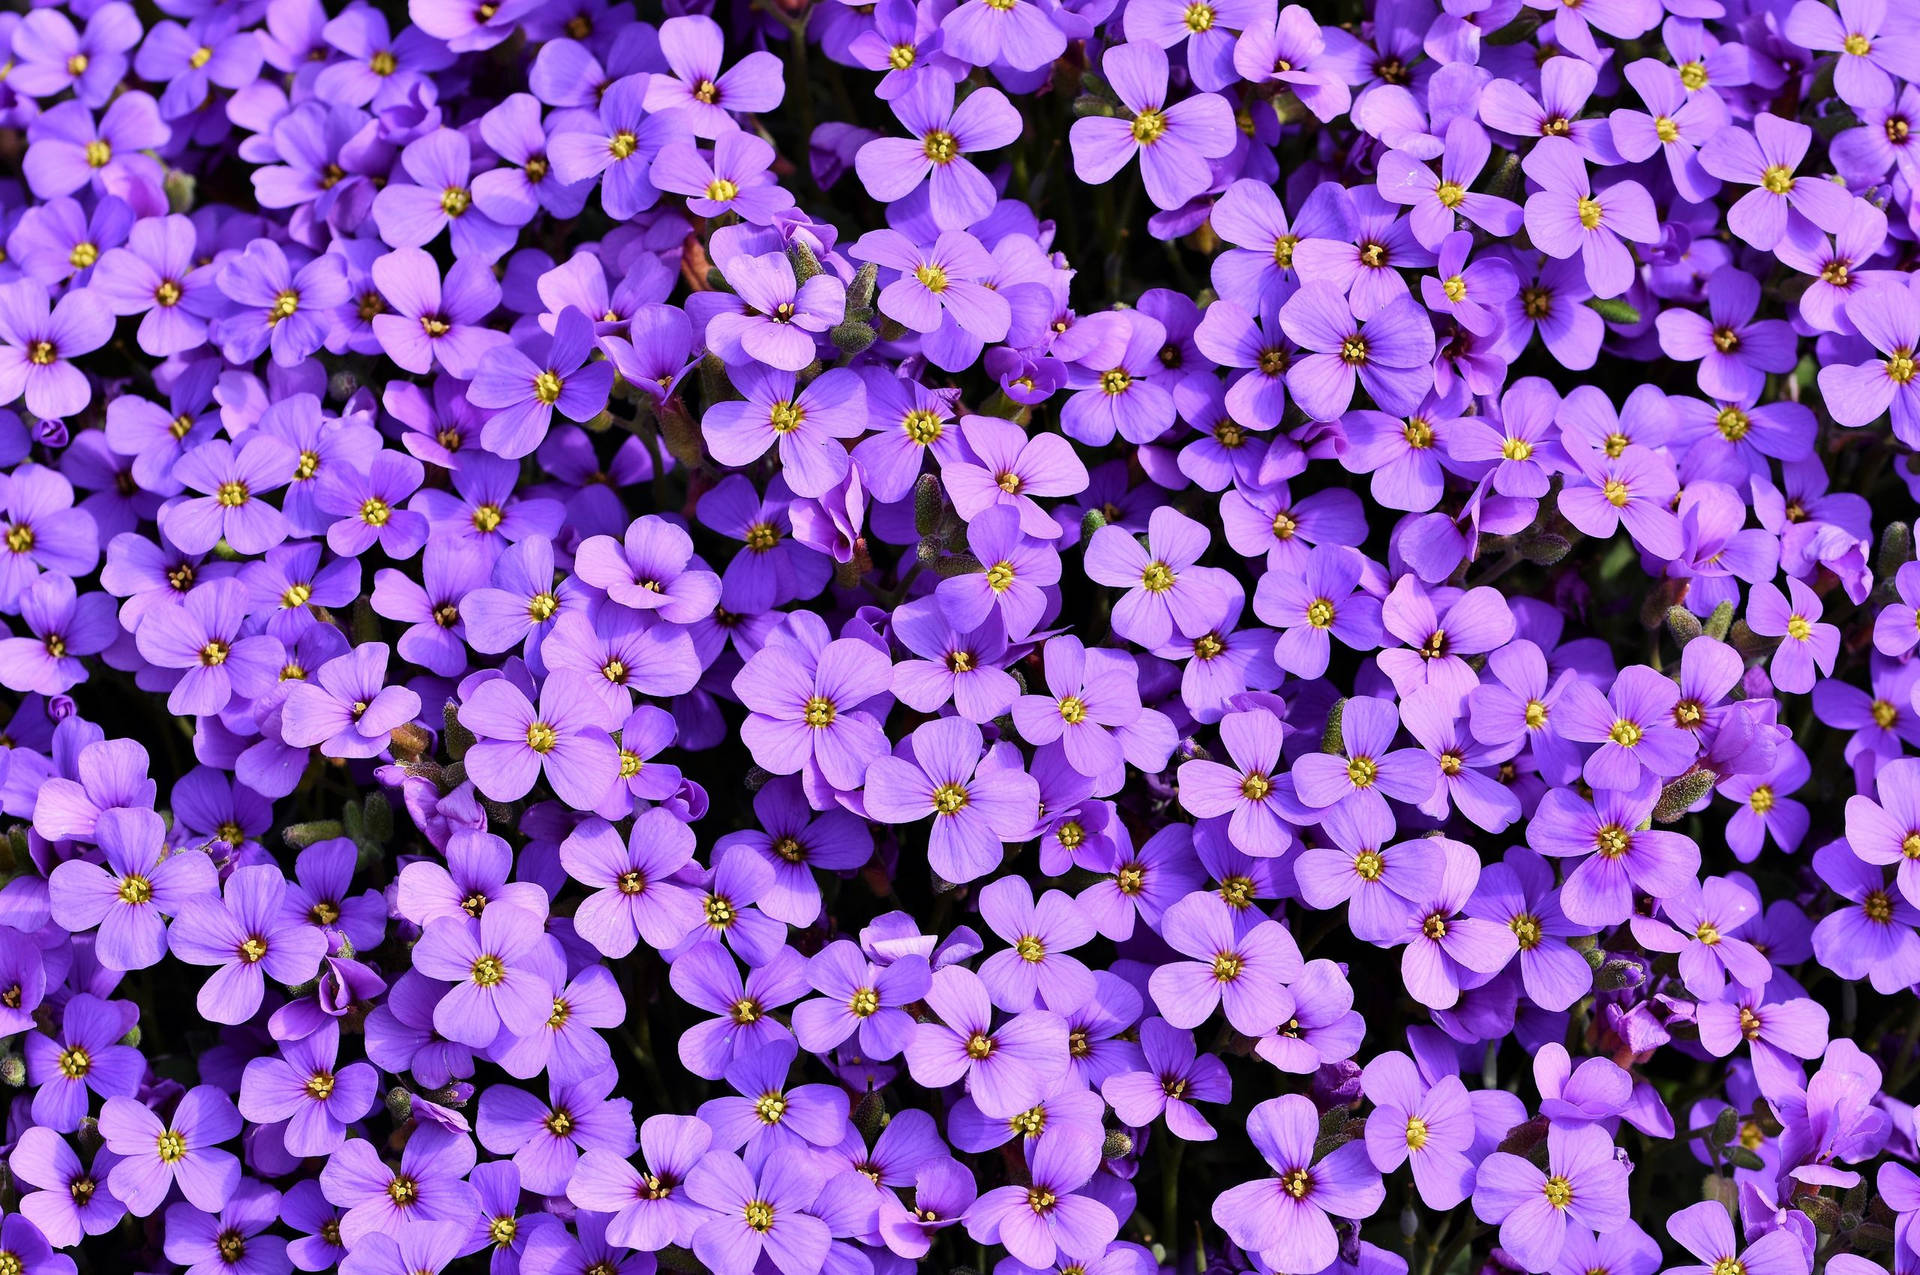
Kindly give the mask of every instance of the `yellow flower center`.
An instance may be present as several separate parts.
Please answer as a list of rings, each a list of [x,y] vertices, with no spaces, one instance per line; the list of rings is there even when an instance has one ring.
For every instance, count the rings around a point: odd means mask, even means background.
[[[495,986],[502,982],[506,974],[506,969],[503,963],[497,956],[484,955],[475,960],[471,968],[471,978],[474,983],[483,987]]]
[[[534,377],[533,390],[536,400],[543,404],[550,406],[556,403],[562,392],[564,383],[561,377],[551,370],[543,370]]]
[[[1142,586],[1150,593],[1163,593],[1172,589],[1177,581],[1177,575],[1163,562],[1156,560],[1149,563],[1143,571]]]
[[[1769,192],[1776,195],[1785,195],[1791,190],[1794,183],[1793,171],[1785,166],[1776,164],[1768,167],[1763,173],[1761,185]]]
[[[1136,142],[1143,146],[1150,145],[1157,141],[1166,131],[1167,121],[1163,112],[1153,109],[1149,109],[1136,114],[1131,126],[1131,133]]]
[[[525,738],[528,746],[535,752],[543,755],[552,751],[557,745],[559,737],[554,727],[547,723],[536,721],[527,726]]]
[[[925,135],[923,142],[923,150],[926,157],[935,164],[944,165],[953,161],[960,154],[957,138],[951,133],[944,130],[935,130]]]
[[[771,427],[776,434],[787,434],[799,429],[806,419],[804,406],[795,401],[782,401],[771,406],[769,418]]]

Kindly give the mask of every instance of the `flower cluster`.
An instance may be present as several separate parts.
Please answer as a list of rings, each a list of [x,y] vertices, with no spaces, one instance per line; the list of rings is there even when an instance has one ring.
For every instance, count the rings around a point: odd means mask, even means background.
[[[409,0],[73,0],[0,15],[0,270],[0,1021],[0,1275],[172,1269],[198,1274],[898,1275],[921,1263],[1009,1275],[1920,1274],[1920,997],[1920,628],[1911,516],[1920,492],[1920,25],[1882,0],[876,0]]]

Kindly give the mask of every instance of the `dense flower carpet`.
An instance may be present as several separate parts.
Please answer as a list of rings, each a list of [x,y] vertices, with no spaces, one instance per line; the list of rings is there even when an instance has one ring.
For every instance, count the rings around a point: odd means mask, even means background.
[[[1920,1275],[1920,626],[1920,197],[1920,12],[1877,0],[73,0],[0,14],[0,367],[0,1275],[465,1275],[1239,1275]]]

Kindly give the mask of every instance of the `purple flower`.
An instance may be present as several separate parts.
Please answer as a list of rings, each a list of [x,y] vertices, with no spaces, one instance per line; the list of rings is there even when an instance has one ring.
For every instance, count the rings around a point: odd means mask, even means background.
[[[928,360],[944,371],[959,371],[973,364],[985,344],[1005,339],[1011,324],[1011,309],[1006,299],[984,282],[995,274],[995,263],[979,240],[966,231],[943,231],[931,246],[921,246],[896,230],[875,230],[864,235],[848,250],[853,257],[899,273],[879,293],[879,312],[920,335]]]
[[[889,750],[878,720],[861,706],[885,694],[890,666],[885,654],[860,640],[847,638],[811,646],[796,637],[783,642],[771,642],[751,658],[734,678],[734,690],[751,711],[741,734],[759,764],[776,774],[804,773],[810,783],[822,783],[831,790],[849,791],[860,786],[872,762]]]
[[[1636,789],[1595,789],[1591,805],[1566,788],[1548,790],[1527,828],[1528,845],[1544,856],[1581,858],[1566,880],[1560,903],[1568,918],[1577,924],[1600,927],[1618,924],[1632,915],[1635,892],[1665,899],[1682,891],[1698,872],[1700,849],[1682,834],[1645,828],[1659,790],[1649,782]]]
[[[1790,231],[1789,211],[1825,231],[1840,232],[1851,214],[1853,199],[1846,189],[1823,178],[1794,175],[1812,142],[1811,127],[1764,112],[1755,115],[1751,132],[1736,125],[1721,128],[1708,139],[1698,154],[1704,170],[1723,181],[1753,187],[1727,213],[1729,227],[1742,241],[1764,251],[1775,247]]]
[[[1905,758],[1888,762],[1874,779],[1878,800],[1861,793],[1848,797],[1845,808],[1847,843],[1862,862],[1877,865],[1897,865],[1896,884],[1907,901],[1920,907],[1920,787],[1910,788],[1905,785],[1920,772],[1920,761]]]
[[[106,1179],[118,1157],[102,1148],[94,1153],[90,1169],[61,1136],[48,1126],[36,1125],[23,1130],[8,1159],[9,1172],[19,1181],[40,1189],[22,1193],[18,1213],[39,1228],[46,1241],[63,1248],[76,1246],[83,1236],[107,1233],[125,1217],[126,1207],[105,1189]],[[0,1242],[4,1242],[4,1222],[0,1222]]]
[[[1021,71],[1036,71],[1055,61],[1066,50],[1067,36],[1039,0],[968,0],[948,12],[940,23],[946,53],[970,65],[983,67],[1002,62]]]
[[[347,303],[351,293],[344,256],[328,252],[312,258],[302,253],[291,256],[272,240],[255,239],[241,252],[219,265],[215,282],[234,307],[211,323],[209,335],[231,362],[248,363],[270,348],[274,362],[285,368],[308,360],[328,339],[336,322],[333,312]]]
[[[809,1275],[822,1269],[832,1239],[827,1223],[807,1211],[821,1193],[822,1177],[809,1161],[799,1157],[771,1158],[762,1163],[756,1175],[731,1152],[717,1149],[708,1152],[689,1174],[685,1188],[689,1197],[712,1212],[693,1235],[693,1253],[718,1275],[748,1275],[764,1255],[784,1275]]]
[[[1627,1164],[1616,1157],[1611,1137],[1596,1125],[1569,1127],[1554,1123],[1547,1130],[1547,1161],[1544,1169],[1517,1155],[1496,1151],[1480,1163],[1473,1194],[1474,1213],[1483,1221],[1500,1224],[1500,1245],[1528,1270],[1550,1270],[1564,1247],[1570,1223],[1605,1234],[1627,1223]]]
[[[1751,1244],[1743,1246],[1736,1235],[1732,1221],[1724,1205],[1705,1201],[1676,1212],[1668,1221],[1668,1234],[1698,1260],[1698,1265],[1684,1265],[1673,1268],[1677,1275],[1696,1275],[1723,1262],[1736,1262],[1755,1275],[1805,1275],[1811,1265],[1807,1249],[1801,1238],[1788,1228],[1762,1234]]]
[[[453,985],[434,1007],[434,1029],[443,1036],[479,1048],[492,1044],[503,1031],[515,1037],[533,1034],[551,1016],[553,989],[548,958],[551,941],[544,933],[539,915],[508,904],[493,904],[476,918],[443,916],[428,923],[413,950],[414,967],[425,976]]]
[[[1218,621],[1226,593],[1226,573],[1194,565],[1207,548],[1206,528],[1167,506],[1154,511],[1145,548],[1120,527],[1100,527],[1087,542],[1086,573],[1096,582],[1129,590],[1114,607],[1114,631],[1139,645],[1150,647],[1167,644],[1176,625],[1187,638],[1199,637]]]
[[[1821,367],[1818,378],[1822,394],[1835,420],[1845,426],[1865,426],[1890,412],[1893,430],[1904,441],[1920,437],[1920,386],[1915,386],[1916,351],[1920,351],[1920,301],[1909,286],[1895,285],[1865,289],[1846,300],[1844,315],[1884,358],[1851,365],[1837,362]]]
[[[128,202],[139,216],[158,216],[166,209],[160,163],[147,152],[167,144],[172,131],[161,117],[157,104],[146,93],[134,91],[115,96],[96,123],[87,105],[77,101],[59,103],[28,124],[28,149],[20,164],[32,192],[43,200],[71,194],[88,185],[98,194],[115,196]]]
[[[954,81],[944,74],[913,76],[903,94],[891,100],[892,109],[913,138],[880,138],[863,145],[856,157],[856,169],[869,194],[886,204],[905,199],[924,184],[929,184],[929,207],[936,227],[961,231],[984,219],[997,201],[993,184],[966,155],[970,152],[993,150],[1009,145],[1022,134],[1021,117],[999,90],[986,87],[970,94],[956,107]]]
[[[502,677],[478,685],[460,708],[460,722],[478,737],[467,757],[468,772],[481,792],[497,801],[514,801],[526,795],[543,775],[560,799],[578,807],[592,809],[611,786],[619,770],[618,752],[607,732],[614,722],[584,674],[563,670],[550,675],[541,689],[538,709],[523,691]]]
[[[568,874],[593,891],[575,913],[575,930],[606,956],[617,958],[630,954],[642,936],[655,950],[670,950],[693,932],[703,919],[697,895],[673,877],[689,864],[694,850],[693,833],[683,824],[658,808],[642,811],[624,841],[611,825],[600,819],[590,819],[570,833],[560,847],[560,858]]]
[[[347,1126],[367,1115],[377,1099],[378,1074],[374,1067],[361,1061],[338,1066],[339,1027],[330,1022],[311,1035],[284,1044],[278,1056],[257,1058],[248,1063],[241,1082],[239,1110],[246,1119],[264,1124],[286,1121],[282,1137],[289,1153],[298,1156],[325,1156],[344,1143]]]
[[[1492,152],[1485,131],[1471,117],[1456,117],[1446,128],[1438,177],[1418,158],[1402,150],[1390,150],[1382,157],[1377,186],[1382,196],[1393,202],[1412,206],[1410,226],[1424,248],[1438,252],[1455,227],[1455,217],[1462,217],[1496,237],[1510,236],[1520,228],[1521,212],[1510,200],[1471,191]]]
[[[1418,748],[1389,751],[1399,725],[1399,713],[1390,701],[1369,697],[1358,697],[1344,701],[1339,717],[1340,753],[1313,753],[1297,758],[1291,771],[1300,800],[1316,811],[1340,805],[1385,807],[1387,798],[1415,804],[1426,801],[1440,781],[1439,766],[1430,754]]]
[[[1035,1009],[1020,1013],[994,1026],[990,995],[981,977],[962,967],[952,966],[936,971],[924,1001],[938,1018],[917,1025],[904,1053],[915,1082],[938,1089],[965,1079],[968,1093],[984,1114],[995,1119],[1009,1118],[1036,1105],[1064,1075],[1068,1062],[1068,1036],[1064,1021],[1056,1014]]]
[[[187,897],[167,935],[170,950],[187,963],[219,967],[201,988],[196,1002],[201,1014],[212,1023],[243,1023],[261,1006],[267,975],[283,985],[297,985],[313,978],[327,949],[327,938],[288,900],[286,879],[272,865],[237,868],[227,880],[222,899],[205,893]]]
[[[328,1201],[343,1211],[336,1230],[345,1245],[355,1248],[382,1235],[409,1237],[424,1234],[415,1223],[466,1223],[478,1209],[477,1193],[464,1179],[474,1167],[476,1154],[470,1137],[424,1122],[413,1130],[401,1151],[397,1167],[382,1161],[372,1143],[360,1138],[350,1139],[328,1158],[319,1179]],[[399,1266],[393,1275],[412,1269]],[[370,1246],[377,1253],[381,1245]]]
[[[531,453],[546,436],[556,413],[568,420],[588,421],[604,409],[615,376],[613,368],[603,361],[589,361],[592,348],[592,326],[586,315],[571,307],[560,314],[550,341],[538,359],[520,350],[503,346],[491,352],[480,364],[468,389],[469,401],[490,411],[480,439],[489,452],[512,460]]]
[[[1111,1209],[1095,1197],[1078,1193],[1092,1178],[1100,1162],[1099,1147],[1094,1141],[1056,1137],[1037,1141],[1028,1150],[1027,1165],[1030,1184],[999,1187],[981,1196],[967,1211],[968,1232],[977,1242],[1002,1244],[1014,1259],[1032,1269],[1048,1269],[1064,1255],[1105,1251],[1119,1232],[1119,1220]]]
[[[99,1131],[108,1149],[120,1158],[109,1173],[108,1188],[137,1217],[151,1216],[175,1185],[195,1208],[216,1214],[232,1199],[241,1179],[239,1159],[218,1146],[240,1134],[243,1121],[229,1098],[216,1087],[201,1084],[182,1095],[170,1118],[164,1119],[132,1097],[109,1096],[99,1116]]]
[[[1276,1176],[1234,1186],[1214,1199],[1213,1218],[1241,1248],[1257,1253],[1275,1269],[1321,1269],[1335,1262],[1339,1245],[1329,1213],[1358,1219],[1372,1215],[1385,1199],[1385,1187],[1369,1161],[1366,1145],[1357,1141],[1344,1144],[1317,1161],[1314,1154],[1320,1119],[1308,1097],[1289,1095],[1259,1103],[1248,1116],[1248,1131],[1257,1150]]]
[[[1155,43],[1136,41],[1107,49],[1100,68],[1132,120],[1091,116],[1075,121],[1069,134],[1077,176],[1095,186],[1110,180],[1137,153],[1149,198],[1161,209],[1176,209],[1206,189],[1211,179],[1206,161],[1223,157],[1233,149],[1235,137],[1231,108],[1222,96],[1201,92],[1172,105],[1167,102],[1169,65],[1165,50]]]
[[[647,1170],[643,1176],[622,1156],[598,1148],[586,1148],[567,1187],[568,1198],[579,1207],[614,1215],[607,1228],[607,1239],[624,1247],[651,1253],[672,1244],[690,1248],[697,1229],[707,1218],[706,1208],[689,1199],[682,1185],[711,1147],[712,1129],[697,1117],[665,1114],[651,1116],[640,1127],[640,1143]]]
[[[1821,676],[1830,675],[1839,653],[1841,634],[1837,626],[1821,621],[1822,603],[1818,593],[1798,579],[1788,577],[1786,594],[1769,580],[1752,586],[1749,597],[1746,620],[1755,634],[1782,639],[1768,666],[1774,684],[1785,693],[1804,693],[1814,688],[1816,669]]]
[[[1378,310],[1364,323],[1356,319],[1345,298],[1332,285],[1312,283],[1304,286],[1281,307],[1280,323],[1287,336],[1306,351],[1289,372],[1288,383],[1297,405],[1315,420],[1337,420],[1350,406],[1357,382],[1383,411],[1410,414],[1433,383],[1428,365],[1436,349],[1431,324],[1421,307],[1409,297],[1397,297]]]
[[[1782,33],[1797,48],[1837,53],[1832,82],[1842,101],[1864,108],[1884,101],[1893,95],[1895,78],[1912,81],[1920,78],[1920,61],[1906,42],[1910,31],[1905,23],[1891,20],[1885,0],[1842,0],[1837,13],[1823,4],[1798,2],[1788,15]]]
[[[723,34],[718,22],[701,14],[667,19],[660,27],[660,50],[673,73],[652,75],[646,91],[646,110],[684,119],[695,135],[713,139],[740,127],[731,117],[734,112],[750,114],[770,112],[779,105],[785,92],[780,58],[763,50],[749,53],[722,74]]]
[[[28,1083],[37,1086],[30,1111],[36,1124],[63,1133],[77,1130],[89,1111],[89,1092],[107,1099],[130,1098],[140,1090],[146,1063],[137,1049],[120,1043],[137,1020],[138,1007],[129,1001],[107,1001],[82,992],[66,1002],[57,1034],[28,1033],[24,1048]],[[112,1161],[96,1163],[96,1173],[105,1174]]]
[[[1600,789],[1633,790],[1646,776],[1664,781],[1687,770],[1696,755],[1698,743],[1676,723],[1679,690],[1672,681],[1644,665],[1632,665],[1621,671],[1604,700],[1591,686],[1576,682],[1568,686],[1554,714],[1560,734],[1569,740],[1600,745],[1586,760],[1584,771],[1587,782]]]
[[[180,715],[218,714],[237,695],[248,698],[258,695],[277,678],[286,650],[277,640],[265,634],[243,636],[247,616],[243,586],[233,579],[212,580],[189,593],[181,606],[154,608],[137,631],[136,642],[142,656],[160,669],[179,670],[168,699],[169,710]]]
[[[843,479],[852,463],[842,440],[859,437],[869,426],[865,390],[860,377],[846,369],[832,369],[800,389],[793,374],[750,366],[734,370],[733,379],[745,401],[726,401],[710,406],[702,421],[702,432],[715,459],[726,465],[746,466],[777,446],[782,475],[795,494],[805,497],[823,497]]]
[[[0,638],[0,683],[12,689],[56,696],[88,678],[81,658],[99,654],[115,641],[117,634],[113,600],[94,592],[80,598],[68,577],[49,573],[36,579],[19,597],[20,616],[33,636]]]
[[[118,970],[144,969],[157,963],[166,951],[164,916],[178,915],[190,899],[210,895],[218,888],[212,862],[205,854],[188,849],[166,854],[164,825],[157,814],[145,809],[115,808],[101,812],[91,834],[105,855],[105,868],[77,859],[56,866],[47,882],[52,915],[61,925],[76,932],[98,928],[94,950],[103,967]]]
[[[1457,1076],[1443,1076],[1429,1084],[1407,1055],[1395,1052],[1380,1055],[1367,1064],[1362,1077],[1363,1090],[1376,1109],[1367,1118],[1365,1143],[1372,1165],[1384,1174],[1408,1164],[1421,1199],[1428,1207],[1443,1210],[1457,1207],[1471,1192],[1475,1165],[1468,1155],[1475,1138],[1475,1120],[1469,1093]]]
[[[564,1192],[583,1150],[596,1149],[625,1157],[636,1149],[630,1101],[607,1097],[618,1079],[613,1068],[603,1066],[571,1082],[553,1081],[546,1102],[506,1084],[492,1087],[481,1096],[475,1129],[483,1146],[497,1155],[510,1155],[526,1190],[553,1195]]]
[[[961,884],[985,876],[999,866],[1006,843],[1019,841],[1031,834],[1040,809],[1038,787],[1015,760],[1011,761],[992,751],[984,755],[981,728],[963,718],[945,718],[917,727],[905,745],[906,755],[874,757],[865,774],[864,804],[869,815],[900,827],[931,816],[935,819],[929,836],[929,863],[942,880]]]
[[[359,647],[321,666],[315,673],[315,681],[299,683],[289,692],[282,716],[282,735],[294,747],[319,746],[325,755],[336,757],[373,757],[386,750],[391,731],[412,721],[420,712],[419,695],[404,687],[386,685],[388,648],[379,642]]]
[[[91,389],[84,374],[70,361],[101,347],[112,334],[112,314],[92,290],[70,291],[50,307],[46,293],[39,285],[21,281],[0,287],[0,403],[24,398],[28,410],[41,417],[62,417],[80,414],[92,399]]]
[[[1220,1005],[1233,1028],[1246,1036],[1262,1036],[1289,1016],[1289,1000],[1281,986],[1298,977],[1303,965],[1299,949],[1283,923],[1265,919],[1243,926],[1218,894],[1194,892],[1169,908],[1162,921],[1162,935],[1176,952],[1190,959],[1162,964],[1152,973],[1150,991],[1163,1017],[1175,1027],[1196,1028]]]
[[[1523,164],[1528,178],[1541,188],[1527,199],[1524,222],[1534,244],[1551,257],[1564,259],[1580,254],[1586,279],[1597,297],[1613,297],[1625,292],[1635,276],[1634,258],[1625,243],[1649,244],[1659,239],[1658,218],[1651,198],[1641,184],[1627,179],[1596,192],[1589,181],[1585,162],[1576,145],[1565,137],[1543,137],[1528,153]]]

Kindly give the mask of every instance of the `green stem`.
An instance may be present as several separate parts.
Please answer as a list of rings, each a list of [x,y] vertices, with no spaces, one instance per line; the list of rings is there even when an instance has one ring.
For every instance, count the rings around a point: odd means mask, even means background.
[[[1161,1238],[1170,1262],[1177,1262],[1179,1172],[1186,1148],[1185,1141],[1165,1135],[1157,1144],[1157,1160],[1162,1179],[1161,1206]]]

